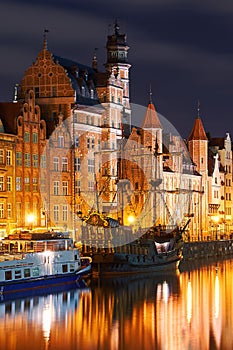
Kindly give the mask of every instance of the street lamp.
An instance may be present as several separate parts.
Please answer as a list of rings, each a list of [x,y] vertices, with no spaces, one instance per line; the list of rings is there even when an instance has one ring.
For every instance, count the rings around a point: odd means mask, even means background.
[[[35,219],[35,215],[33,214],[29,214],[27,217],[27,221],[29,225],[29,229],[32,229],[33,223]]]

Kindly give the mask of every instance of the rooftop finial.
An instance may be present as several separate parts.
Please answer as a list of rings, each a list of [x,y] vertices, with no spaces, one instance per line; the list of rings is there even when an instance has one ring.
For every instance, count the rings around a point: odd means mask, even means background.
[[[47,33],[49,33],[49,30],[48,29],[44,29],[44,33],[43,38],[44,38],[43,43],[43,49],[46,50],[47,50]]]
[[[95,48],[94,51],[92,62],[92,68],[97,71],[97,52],[98,48]]]
[[[117,17],[115,20],[115,27],[114,25],[115,31],[115,35],[118,35],[119,33],[119,26],[117,21]]]
[[[152,101],[152,88],[150,83],[150,95],[149,102],[151,105]]]
[[[200,116],[200,102],[198,98],[197,112],[198,119]]]

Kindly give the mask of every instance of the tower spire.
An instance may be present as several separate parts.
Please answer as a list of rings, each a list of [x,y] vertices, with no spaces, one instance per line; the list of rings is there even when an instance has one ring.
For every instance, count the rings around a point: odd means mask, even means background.
[[[116,17],[115,22],[115,27],[114,25],[115,33],[116,36],[119,35],[119,27],[118,22]]]
[[[47,50],[47,33],[49,33],[49,30],[48,29],[44,29],[43,42],[43,49],[46,50]]]
[[[92,62],[92,67],[96,72],[97,70],[97,62],[98,64],[97,59],[97,52],[98,48],[95,48],[94,51]]]

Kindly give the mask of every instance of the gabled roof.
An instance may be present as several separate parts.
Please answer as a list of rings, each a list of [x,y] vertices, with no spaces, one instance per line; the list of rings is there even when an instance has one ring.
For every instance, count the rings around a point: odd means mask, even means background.
[[[188,141],[195,140],[208,140],[201,120],[200,117],[197,117],[194,123],[194,125],[190,135]]]
[[[162,127],[156,111],[154,104],[151,102],[149,102],[141,127],[145,129],[162,129]]]

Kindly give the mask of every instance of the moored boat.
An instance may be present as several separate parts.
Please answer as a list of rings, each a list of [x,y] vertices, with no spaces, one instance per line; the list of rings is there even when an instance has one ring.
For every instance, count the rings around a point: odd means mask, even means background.
[[[22,233],[9,236],[1,241],[0,246],[0,294],[4,294],[14,292],[21,292],[26,290],[39,289],[50,286],[50,287],[67,284],[72,284],[90,272],[91,268],[91,257],[86,257],[82,258],[78,249],[74,247],[72,239],[61,234],[52,232],[50,233]]]

